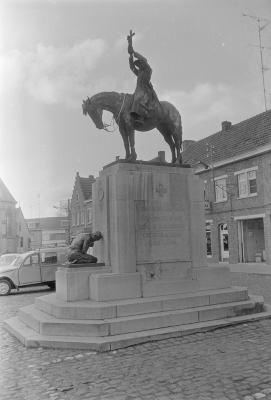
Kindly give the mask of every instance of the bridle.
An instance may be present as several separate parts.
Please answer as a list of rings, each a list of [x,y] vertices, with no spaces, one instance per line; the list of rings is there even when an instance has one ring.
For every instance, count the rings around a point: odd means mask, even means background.
[[[116,118],[114,118],[114,115],[113,115],[110,123],[108,124],[103,123],[103,129],[108,132],[110,133],[114,132],[117,128],[115,124],[115,121],[118,125],[121,114],[122,111],[125,103],[126,97],[126,92],[123,97],[123,100],[120,109]],[[111,130],[107,128],[111,128],[112,126],[112,130]]]

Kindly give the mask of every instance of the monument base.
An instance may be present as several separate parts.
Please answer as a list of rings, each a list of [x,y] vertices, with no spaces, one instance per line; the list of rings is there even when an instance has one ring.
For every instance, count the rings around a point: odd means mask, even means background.
[[[148,341],[157,340],[271,316],[271,312],[264,310],[263,298],[248,297],[247,288],[231,288],[229,267],[207,267],[205,240],[205,229],[203,189],[197,177],[193,175],[192,170],[178,166],[117,162],[104,168],[93,186],[94,229],[103,232],[103,240],[94,244],[95,256],[107,265],[74,266],[58,269],[56,276],[56,293],[36,299],[35,304],[20,309],[17,317],[8,320],[4,326],[28,347],[84,348],[101,351],[106,351]]]
[[[201,291],[196,293],[182,294],[110,301],[98,301],[86,300],[69,302],[60,300],[55,293],[37,298],[34,305],[27,306],[20,309],[18,316],[10,319],[3,324],[7,330],[16,337],[27,347],[86,349],[98,351],[108,351],[150,341],[158,340],[212,330],[230,325],[271,317],[271,309],[264,306],[262,297],[249,297],[246,288],[229,288],[227,289]]]
[[[169,280],[146,276],[142,273],[131,273],[123,274],[109,273],[107,266],[89,267],[59,268],[56,277],[56,293],[36,298],[35,303],[20,309],[18,316],[5,322],[5,327],[27,347],[77,348],[101,351],[107,351],[150,341],[185,335],[258,319],[271,317],[271,309],[264,307],[263,297],[248,296],[247,288],[230,287],[228,267],[207,267],[193,268],[193,274],[185,279]]]

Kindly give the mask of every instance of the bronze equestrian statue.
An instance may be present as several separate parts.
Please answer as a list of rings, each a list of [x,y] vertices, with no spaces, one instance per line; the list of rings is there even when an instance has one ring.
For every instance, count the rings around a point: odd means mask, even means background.
[[[110,111],[119,128],[119,131],[122,137],[126,153],[126,160],[134,161],[138,158],[135,149],[135,130],[145,132],[155,128],[161,133],[171,149],[172,157],[172,163],[181,164],[182,128],[181,116],[176,108],[170,103],[166,101],[159,101],[157,96],[150,81],[152,70],[145,57],[134,51],[132,43],[132,38],[134,34],[131,30],[127,38],[128,42],[129,64],[131,69],[137,77],[137,83],[134,95],[130,94],[113,92],[102,92],[84,100],[82,106],[84,115],[88,114],[98,129],[107,129],[102,119],[103,110]]]

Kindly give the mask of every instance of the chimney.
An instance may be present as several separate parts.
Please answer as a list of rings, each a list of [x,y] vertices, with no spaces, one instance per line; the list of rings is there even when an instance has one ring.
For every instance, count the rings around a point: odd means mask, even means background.
[[[194,144],[196,141],[194,140],[184,140],[182,144],[183,151],[186,151],[190,145]]]
[[[233,124],[229,121],[224,121],[221,123],[222,127],[222,132],[224,132],[229,131],[232,125]]]
[[[91,183],[95,182],[95,179],[93,175],[89,175],[89,179],[93,182]]]
[[[158,154],[158,158],[159,162],[164,163],[166,162],[165,157],[165,151],[159,151]]]

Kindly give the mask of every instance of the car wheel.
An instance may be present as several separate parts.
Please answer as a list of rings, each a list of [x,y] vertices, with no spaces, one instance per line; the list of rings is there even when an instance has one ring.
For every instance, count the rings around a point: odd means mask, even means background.
[[[1,280],[0,281],[0,295],[2,296],[10,294],[11,289],[11,285],[9,281],[5,279]]]

